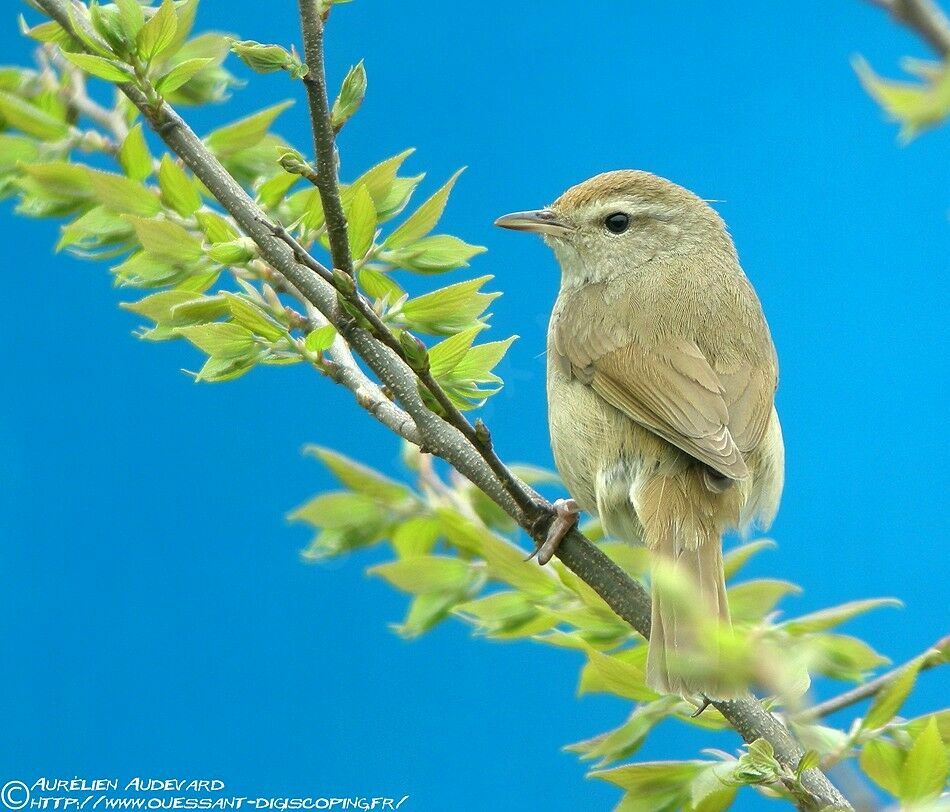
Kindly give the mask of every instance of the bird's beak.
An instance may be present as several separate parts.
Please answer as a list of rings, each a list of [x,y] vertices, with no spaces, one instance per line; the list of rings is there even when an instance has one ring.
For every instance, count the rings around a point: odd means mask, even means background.
[[[554,236],[564,236],[574,230],[572,227],[559,218],[557,214],[551,209],[516,212],[502,216],[495,221],[495,225],[512,230],[532,232]]]

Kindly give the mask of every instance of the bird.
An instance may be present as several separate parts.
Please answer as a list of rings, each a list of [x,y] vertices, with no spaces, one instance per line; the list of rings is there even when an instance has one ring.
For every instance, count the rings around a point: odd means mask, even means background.
[[[549,322],[546,351],[548,423],[554,461],[570,497],[554,502],[555,517],[537,556],[544,565],[583,511],[599,518],[608,535],[649,549],[652,587],[651,630],[645,672],[646,684],[658,693],[726,700],[744,692],[717,670],[716,632],[732,629],[723,573],[722,538],[727,531],[769,526],[777,511],[784,483],[784,443],[774,400],[779,378],[777,356],[759,299],[741,267],[734,243],[721,216],[704,200],[682,186],[643,170],[620,170],[602,173],[568,189],[547,208],[506,214],[495,221],[499,227],[542,235],[560,266],[560,287]],[[665,573],[681,590],[662,588]]]

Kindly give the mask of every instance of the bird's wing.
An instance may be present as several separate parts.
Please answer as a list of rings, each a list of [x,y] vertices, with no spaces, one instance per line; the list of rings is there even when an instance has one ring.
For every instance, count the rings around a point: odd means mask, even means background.
[[[647,347],[619,331],[605,329],[604,321],[571,319],[576,330],[568,330],[563,320],[555,329],[553,350],[567,363],[575,376],[589,385],[610,404],[659,436],[730,479],[741,479],[749,473],[742,454],[757,445],[766,429],[774,387],[774,370],[740,365],[724,368],[720,374],[710,364],[695,342],[684,338],[669,340],[656,346]]]

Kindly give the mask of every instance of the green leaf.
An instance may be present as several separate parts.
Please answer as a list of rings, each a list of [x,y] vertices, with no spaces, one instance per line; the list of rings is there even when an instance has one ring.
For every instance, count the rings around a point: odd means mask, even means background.
[[[177,18],[172,0],[162,0],[161,6],[144,25],[139,32],[136,39],[139,56],[147,62],[151,62],[173,43],[177,27]]]
[[[368,574],[378,575],[400,590],[414,594],[462,590],[470,584],[474,576],[471,565],[459,558],[444,556],[415,556],[409,558],[378,565],[369,569]]]
[[[258,304],[252,301],[247,297],[225,292],[224,296],[228,303],[230,312],[233,322],[246,328],[256,335],[271,341],[277,341],[283,338],[289,338],[289,334],[286,328],[278,322]]]
[[[377,205],[377,216],[380,223],[385,222],[402,212],[412,195],[417,185],[424,177],[424,173],[410,177],[397,177],[393,182],[387,194]]]
[[[209,322],[211,323],[176,328],[176,332],[205,353],[220,359],[232,359],[247,356],[257,348],[252,332],[241,325],[225,322]]]
[[[0,173],[6,173],[16,168],[19,163],[25,163],[36,159],[39,153],[37,145],[32,139],[22,136],[0,133]]]
[[[443,212],[450,193],[457,179],[463,170],[460,169],[436,192],[427,200],[405,221],[390,234],[383,243],[385,247],[391,249],[403,247],[415,242],[426,236],[437,224]]]
[[[336,336],[336,330],[333,325],[328,324],[311,331],[306,336],[304,342],[306,350],[312,353],[320,353],[326,351],[331,347]]]
[[[381,210],[391,191],[398,171],[405,160],[414,150],[408,149],[398,155],[380,162],[368,170],[353,182],[353,186],[363,185],[371,195],[375,209]]]
[[[285,101],[272,106],[247,117],[215,130],[204,139],[207,145],[219,158],[227,158],[259,144],[278,115],[292,105],[293,101]]]
[[[333,103],[330,116],[331,124],[335,131],[339,131],[343,126],[358,110],[365,96],[367,80],[364,64],[361,60],[358,64],[350,68],[343,81],[339,95]]]
[[[862,681],[870,671],[889,662],[887,658],[882,656],[866,643],[858,638],[845,635],[820,633],[809,635],[806,639],[807,646],[818,654],[817,662],[812,663],[811,668],[817,672],[836,679],[850,680],[856,682]]]
[[[459,364],[471,347],[477,334],[484,328],[481,324],[470,329],[463,331],[444,340],[430,348],[428,352],[431,372],[434,377],[439,378],[448,374]]]
[[[482,631],[490,635],[513,630],[538,617],[540,613],[525,594],[515,591],[502,591],[459,605],[455,610],[458,615],[475,625]],[[436,524],[436,534],[439,529]]]
[[[465,598],[466,589],[441,592],[429,592],[415,596],[410,604],[410,608],[402,624],[397,624],[393,628],[402,638],[413,639],[425,633],[448,616],[457,603]]]
[[[371,298],[378,301],[384,301],[391,306],[402,299],[408,294],[393,279],[386,274],[369,267],[362,267],[357,274],[359,285],[366,294]]]
[[[194,263],[203,256],[200,241],[181,226],[166,220],[148,219],[128,215],[127,219],[133,226],[139,240],[146,252],[160,258],[187,263]]]
[[[905,755],[899,748],[887,740],[878,738],[867,741],[862,748],[859,758],[859,765],[866,775],[876,784],[886,791],[895,796],[899,796],[901,785],[900,777],[902,772]]]
[[[141,123],[137,123],[129,131],[120,148],[118,159],[127,176],[132,180],[141,182],[148,178],[152,172],[153,160],[144,136]],[[129,1],[137,5],[133,0]]]
[[[914,686],[920,666],[921,661],[917,660],[908,665],[891,683],[877,694],[868,711],[861,723],[860,730],[872,730],[882,727],[896,715]]]
[[[412,495],[408,487],[385,476],[370,468],[328,448],[310,445],[305,448],[306,453],[319,459],[341,483],[351,490],[368,495],[388,503],[396,503],[401,502]]]
[[[265,208],[275,208],[282,202],[291,188],[300,180],[300,176],[286,171],[279,171],[264,181],[257,187],[257,198]]]
[[[194,184],[179,164],[166,153],[162,158],[158,174],[158,178],[162,199],[169,207],[184,217],[188,217],[196,213],[201,206],[201,198]]]
[[[481,293],[480,288],[494,277],[484,276],[448,286],[406,301],[399,310],[399,321],[413,329],[425,333],[439,335],[451,334],[478,325],[477,321],[494,299],[501,295],[500,293]]]
[[[856,59],[853,65],[864,87],[892,119],[902,123],[901,138],[907,142],[923,130],[938,124],[950,113],[950,63],[946,64],[938,75],[923,83],[913,83],[884,80],[877,76],[864,59]]]
[[[299,79],[307,74],[307,66],[302,63],[296,54],[274,44],[263,44],[252,40],[232,41],[231,49],[251,70],[263,74],[275,72],[281,70],[287,70],[293,79]]]
[[[801,590],[797,585],[786,581],[774,579],[757,579],[731,586],[727,591],[731,613],[733,620],[754,622],[759,620],[766,614],[771,611],[781,598],[789,594],[799,594]]]
[[[439,522],[433,516],[421,515],[412,517],[399,523],[392,532],[390,541],[392,546],[399,558],[409,558],[421,555],[427,555],[431,553],[440,535],[441,530]]]
[[[206,249],[207,255],[217,263],[234,266],[245,265],[257,256],[257,245],[252,239],[245,237],[240,237],[232,241],[215,243]]]
[[[885,606],[902,607],[901,601],[893,598],[879,598],[854,601],[789,620],[781,624],[782,628],[794,635],[826,630],[866,612]]]
[[[747,562],[749,559],[762,550],[775,548],[776,545],[774,541],[767,539],[763,539],[743,544],[723,555],[723,564],[724,576],[727,580],[734,576]]]
[[[88,169],[88,177],[95,199],[103,205],[115,212],[143,217],[151,217],[161,212],[161,205],[157,196],[140,182],[135,181],[123,175]]]
[[[129,43],[135,42],[138,35],[145,23],[145,19],[141,4],[136,0],[115,0],[119,15],[120,24],[126,39]]]
[[[346,209],[347,232],[351,257],[355,261],[359,261],[366,255],[373,243],[376,229],[376,214],[372,198],[365,186],[356,186]]]
[[[948,761],[946,752],[935,720],[932,719],[917,737],[908,753],[901,772],[899,798],[904,802],[923,802],[935,799],[944,790],[948,774]]]
[[[213,244],[223,242],[228,242],[239,238],[239,233],[227,220],[214,212],[202,211],[197,211],[195,216],[208,241]]]
[[[640,646],[630,651],[638,656],[633,660],[614,654],[607,654],[599,651],[591,646],[586,646],[588,662],[582,671],[579,687],[579,693],[602,692],[637,701],[654,701],[658,695],[645,685],[645,667],[646,646]]]
[[[504,356],[518,336],[512,336],[507,339],[474,346],[467,352],[463,359],[456,364],[450,375],[453,379],[472,381],[481,381],[495,379],[491,372]]]
[[[21,14],[19,20],[20,31],[25,36],[42,43],[52,43],[71,50],[81,49],[82,44],[71,35],[58,23],[52,20],[30,28]]]
[[[626,758],[636,752],[654,727],[673,713],[682,703],[678,697],[666,696],[654,701],[639,705],[627,721],[616,729],[588,740],[569,745],[563,749],[576,753],[584,760],[599,759],[598,766],[604,766],[611,762]],[[711,792],[716,788],[710,787],[703,796]],[[694,791],[694,804],[697,795]]]
[[[198,57],[181,62],[160,77],[155,84],[156,91],[161,95],[165,95],[177,90],[189,81],[198,73],[214,61],[211,57]]]
[[[125,83],[134,79],[134,74],[129,68],[113,60],[90,54],[64,52],[63,56],[83,71],[93,76],[115,83]]]
[[[687,793],[689,785],[710,762],[697,761],[675,761],[642,763],[626,765],[610,769],[594,771],[589,775],[609,782],[626,790],[636,796],[655,796],[659,793],[671,793],[675,796]],[[662,807],[656,806],[657,811]]]
[[[56,251],[69,247],[78,247],[86,252],[102,246],[125,242],[134,234],[131,226],[116,213],[102,206],[95,206],[63,228],[60,240],[57,244]]]
[[[534,562],[526,562],[524,553],[508,541],[487,529],[476,524],[456,511],[446,508],[439,508],[436,512],[444,536],[453,546],[484,559],[491,577],[523,592],[530,597],[545,598],[557,592],[559,588],[555,579]]]
[[[231,380],[241,376],[253,368],[256,361],[250,354],[246,356],[226,357],[209,357],[195,376],[196,382],[221,382]]]
[[[803,773],[808,770],[813,769],[818,767],[820,762],[820,756],[818,752],[814,750],[808,750],[801,757],[796,768],[796,776],[800,779]]]
[[[176,306],[189,302],[200,301],[207,297],[202,297],[190,291],[174,290],[174,289],[151,294],[136,302],[121,303],[120,307],[149,319],[157,324],[166,323],[174,321],[173,311]]]
[[[68,133],[70,128],[65,122],[55,117],[15,95],[5,91],[0,91],[0,124],[5,124],[42,140],[51,141],[65,137]]]
[[[397,250],[383,253],[380,258],[384,261],[406,270],[424,274],[437,274],[468,265],[468,259],[487,250],[482,246],[471,245],[456,237],[449,235],[437,235],[424,238]]]

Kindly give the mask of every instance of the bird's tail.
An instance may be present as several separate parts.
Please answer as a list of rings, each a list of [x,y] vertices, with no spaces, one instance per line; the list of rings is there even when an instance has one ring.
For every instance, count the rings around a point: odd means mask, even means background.
[[[733,494],[715,492],[704,485],[702,471],[694,469],[652,478],[634,494],[636,507],[652,557],[652,624],[646,675],[647,684],[657,692],[684,695],[703,694],[711,699],[732,698],[739,692],[720,667],[718,642],[721,632],[732,629],[724,581],[721,538],[722,514],[732,500]]]

